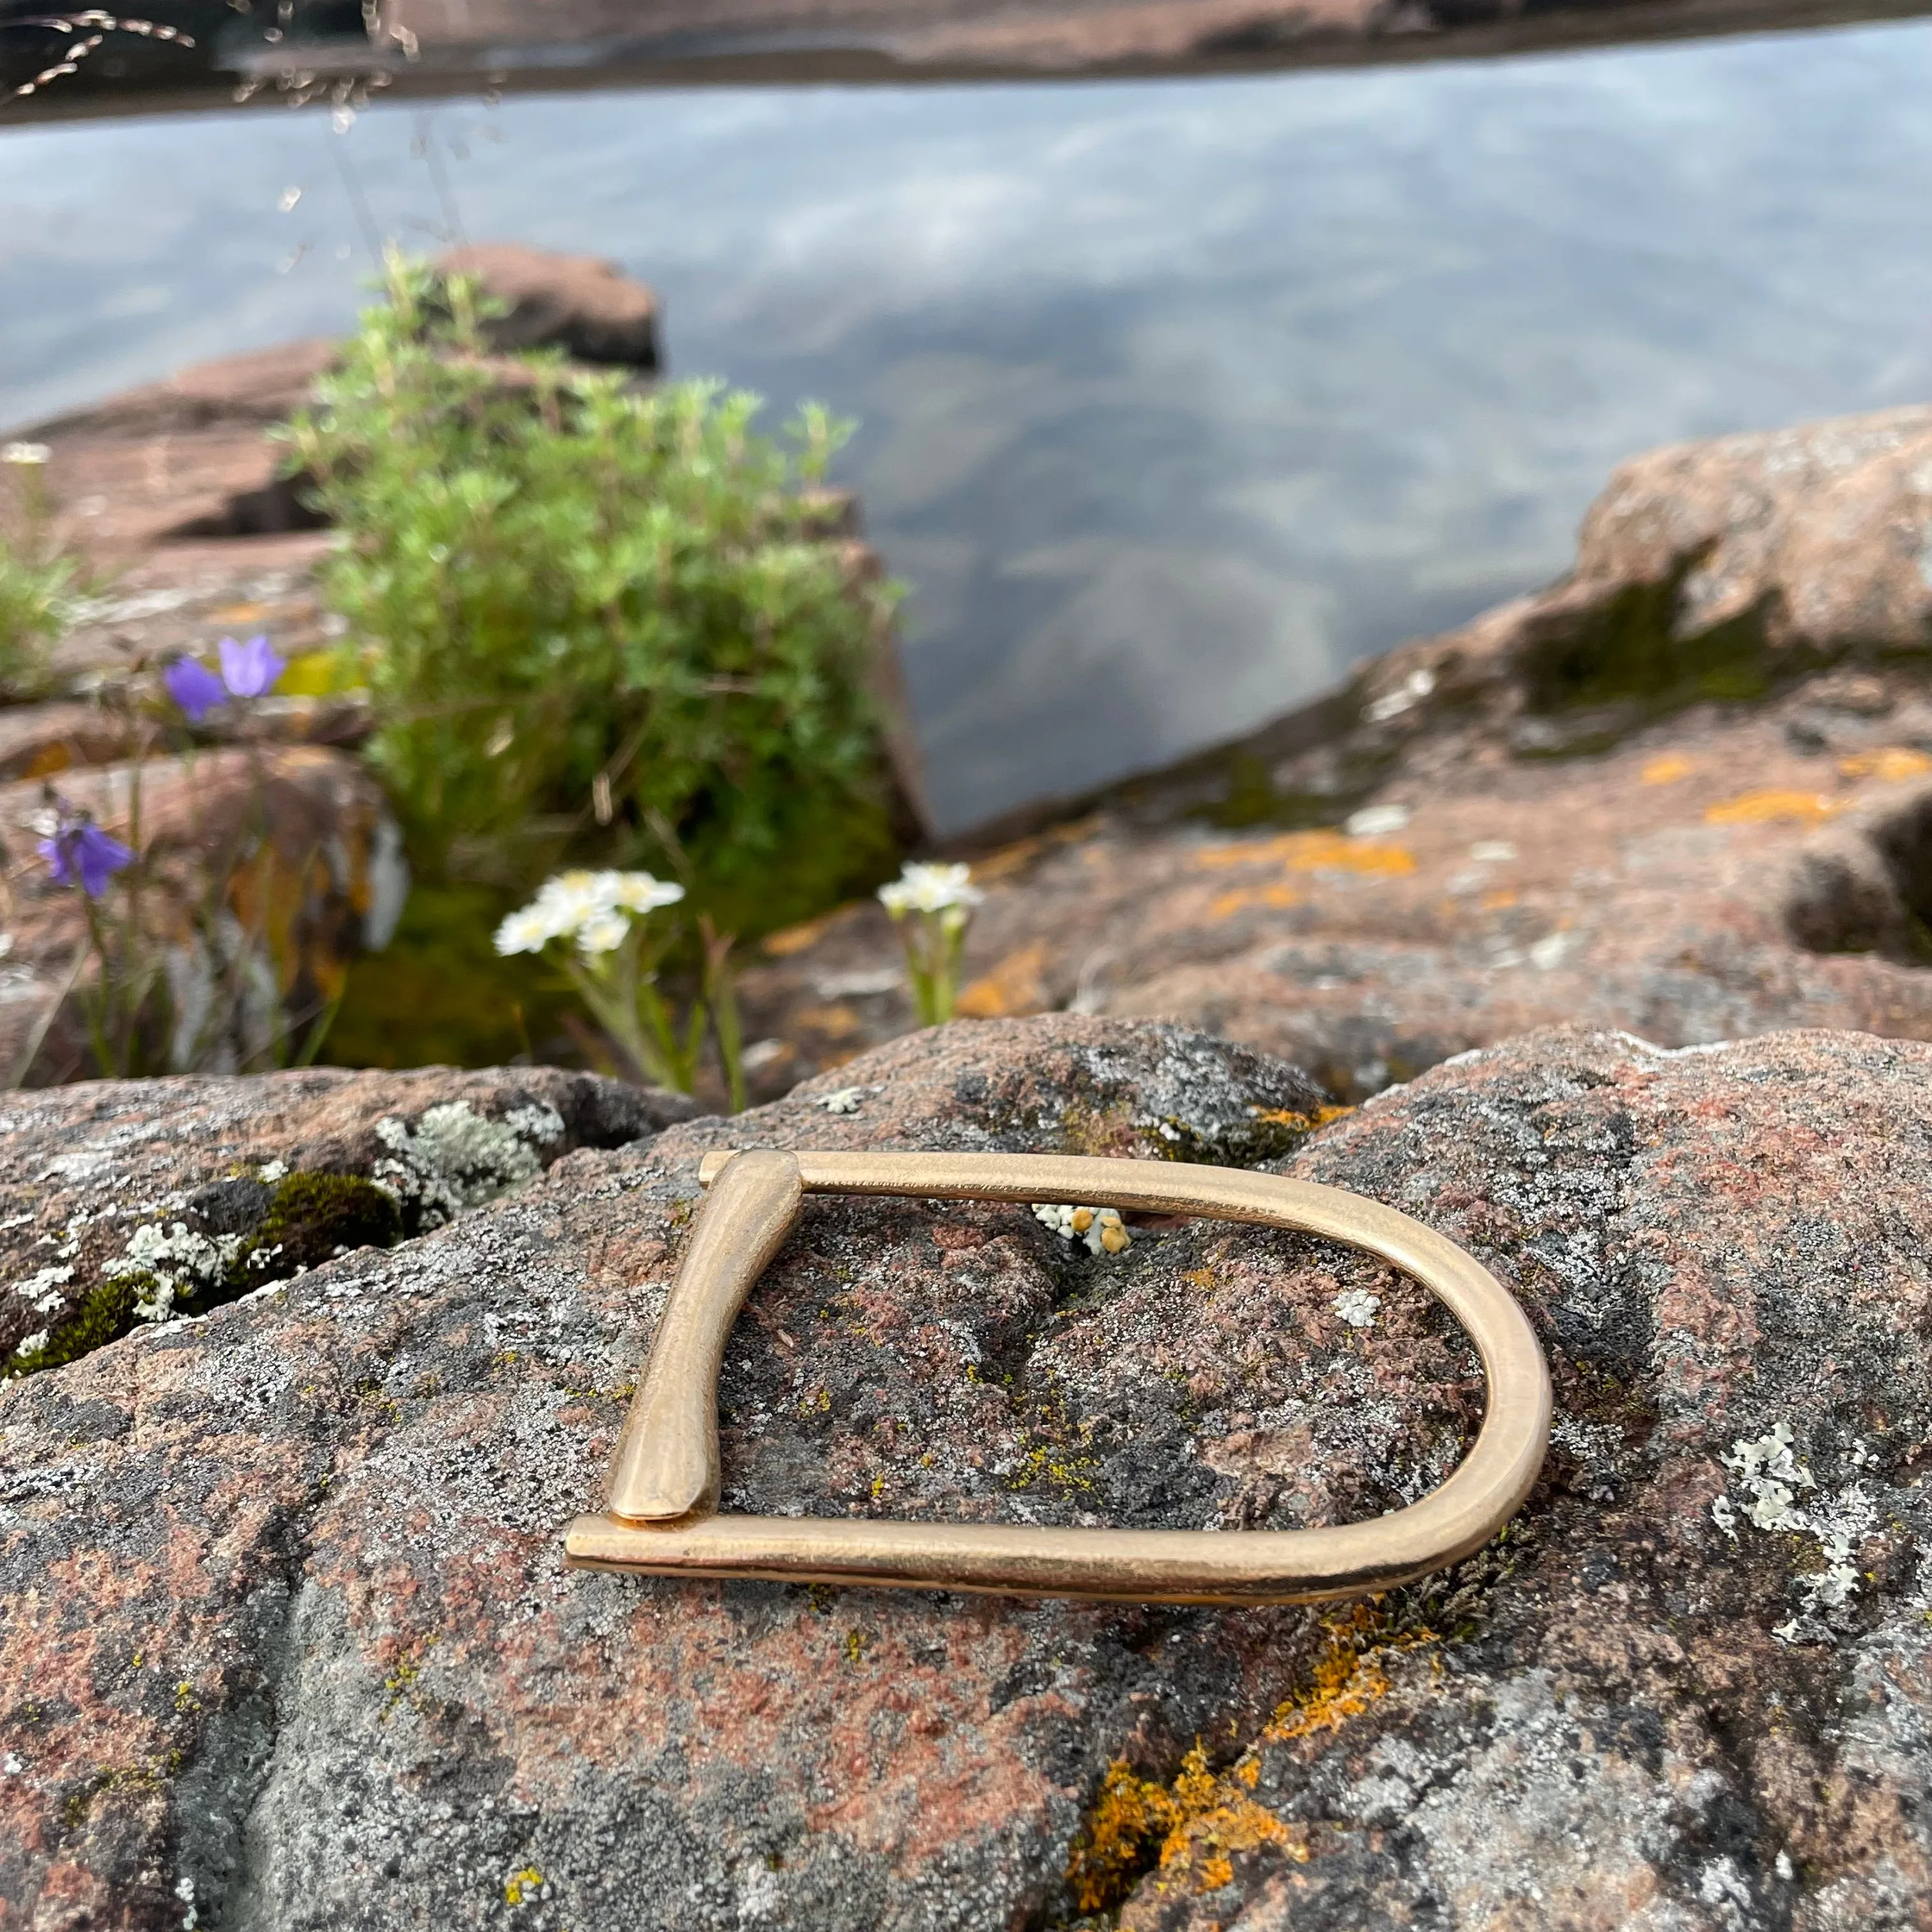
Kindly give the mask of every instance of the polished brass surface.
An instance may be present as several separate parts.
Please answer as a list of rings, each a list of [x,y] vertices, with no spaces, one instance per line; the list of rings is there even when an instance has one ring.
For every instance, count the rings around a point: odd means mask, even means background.
[[[572,1564],[668,1576],[742,1577],[1150,1601],[1228,1603],[1319,1600],[1386,1587],[1453,1562],[1486,1543],[1520,1507],[1540,1468],[1550,1430],[1552,1390],[1541,1350],[1514,1299],[1462,1248],[1396,1210],[1342,1191],[1262,1173],[1173,1163],[1042,1155],[760,1152],[709,1155],[700,1176],[711,1193],[700,1211],[611,1466],[607,1515],[579,1516],[566,1533]],[[1450,1477],[1421,1502],[1366,1522],[1294,1532],[1151,1531],[719,1514],[716,1384],[724,1340],[746,1294],[795,1222],[803,1194],[815,1192],[958,1199],[1086,1202],[1167,1214],[1208,1216],[1302,1230],[1371,1252],[1420,1282],[1449,1309],[1476,1344],[1488,1385],[1488,1410],[1474,1447]]]

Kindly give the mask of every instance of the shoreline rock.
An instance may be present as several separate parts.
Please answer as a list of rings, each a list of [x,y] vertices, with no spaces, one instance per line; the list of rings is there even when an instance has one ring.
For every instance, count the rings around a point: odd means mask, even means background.
[[[633,1148],[574,1151],[520,1192],[387,1252],[366,1248],[198,1322],[148,1330],[0,1391],[0,1924],[220,1924],[710,1932],[718,1925],[998,1932],[1113,1910],[1133,1932],[1413,1922],[1460,1929],[1576,1923],[1906,1932],[1932,1874],[1922,1738],[1928,1718],[1926,1427],[1932,1415],[1932,1048],[1843,1034],[1792,1034],[1686,1054],[1610,1034],[1546,1034],[1468,1058],[1276,1148],[1281,1170],[1386,1199],[1469,1245],[1519,1293],[1552,1358],[1558,1420],[1544,1480],[1510,1534],[1468,1565],[1366,1608],[1236,1612],[630,1580],[560,1568],[559,1526],[592,1497],[694,1202],[697,1158],[715,1145],[1023,1146],[1157,1157],[1165,1120],[1210,1149],[1310,1094],[1294,1070],[1195,1034],[1060,1016],[951,1028],[885,1047],[850,1070],[858,1111],[828,1112],[829,1082],[734,1121],[694,1120]],[[1301,1238],[1205,1224],[1141,1229],[1125,1255],[1089,1256],[1018,1207],[817,1202],[734,1330],[722,1384],[727,1502],[736,1508],[1280,1527],[1376,1512],[1437,1480],[1480,1413],[1480,1379],[1453,1324],[1385,1270]],[[224,1085],[233,1106],[274,1090],[297,1136],[304,1077]],[[115,1181],[118,1129],[95,1139],[88,1189]],[[163,1090],[93,1090],[130,1124]]]
[[[1621,1026],[1676,1046],[1802,1025],[1932,1038],[1932,583],[1920,561],[1932,538],[1932,408],[1918,407],[1662,449],[1622,464],[1585,520],[1575,569],[1553,587],[1365,664],[1344,689],[1231,744],[1082,798],[1035,807],[955,846],[990,892],[970,939],[962,1012],[981,1016],[1060,1009],[1174,1019],[1294,1059],[1343,1098],[1358,1098],[1454,1054],[1549,1024]],[[824,1070],[912,1023],[897,977],[897,938],[878,908],[861,905],[770,940],[744,984],[748,1025],[772,1042],[760,1092]]]

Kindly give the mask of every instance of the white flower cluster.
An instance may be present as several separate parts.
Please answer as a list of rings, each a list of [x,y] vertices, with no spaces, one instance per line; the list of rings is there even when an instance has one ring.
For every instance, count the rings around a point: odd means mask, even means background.
[[[542,1103],[512,1109],[499,1122],[478,1115],[466,1101],[453,1101],[427,1108],[412,1130],[392,1116],[378,1121],[374,1132],[392,1155],[376,1162],[370,1178],[400,1201],[418,1204],[422,1226],[432,1228],[538,1176],[542,1164],[535,1149],[561,1138],[565,1124],[554,1108]]]
[[[1382,1304],[1381,1298],[1370,1292],[1356,1288],[1343,1291],[1335,1297],[1332,1304],[1334,1312],[1347,1324],[1360,1330],[1372,1326]]]
[[[967,864],[912,862],[904,866],[900,878],[878,888],[877,897],[896,920],[909,913],[938,914],[955,910],[969,910],[984,901],[984,892],[970,884],[970,868]]]
[[[541,952],[553,941],[572,938],[587,958],[613,952],[624,943],[632,920],[682,899],[685,888],[674,883],[660,880],[648,872],[577,869],[556,874],[544,882],[532,902],[505,917],[495,934],[496,950],[501,955]]]
[[[1720,1458],[1749,1500],[1744,1514],[1755,1527],[1766,1532],[1807,1533],[1818,1540],[1825,1568],[1797,1580],[1805,1599],[1801,1613],[1774,1628],[1773,1634],[1786,1642],[1828,1640],[1831,1634],[1816,1613],[1844,1606],[1855,1593],[1860,1578],[1853,1558],[1857,1542],[1876,1523],[1876,1505],[1856,1481],[1844,1487],[1830,1505],[1799,1505],[1798,1492],[1816,1490],[1816,1478],[1792,1454],[1793,1435],[1789,1424],[1781,1420],[1759,1438],[1740,1438]],[[1727,1492],[1714,1499],[1711,1514],[1720,1530],[1735,1541],[1738,1518],[1737,1508]],[[1873,1460],[1861,1445],[1855,1445],[1851,1460],[1860,1468]]]
[[[150,1223],[136,1228],[124,1254],[106,1263],[102,1272],[111,1280],[146,1274],[154,1286],[138,1292],[134,1312],[139,1320],[154,1323],[167,1318],[181,1291],[214,1286],[224,1279],[242,1246],[242,1237],[234,1235],[206,1236],[190,1229],[178,1220],[172,1224]]]
[[[1083,1240],[1090,1252],[1119,1254],[1131,1246],[1131,1236],[1118,1212],[1112,1208],[1036,1203],[1031,1208],[1036,1217],[1054,1232],[1070,1240]]]
[[[48,445],[21,440],[8,442],[0,451],[0,462],[18,466],[40,466],[49,463],[52,452]]]

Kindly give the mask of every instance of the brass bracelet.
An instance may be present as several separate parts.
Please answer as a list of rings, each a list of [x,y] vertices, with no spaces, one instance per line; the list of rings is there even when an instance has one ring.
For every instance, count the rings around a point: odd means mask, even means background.
[[[1546,1365],[1532,1330],[1513,1298],[1488,1270],[1455,1244],[1395,1210],[1343,1191],[1265,1174],[1184,1164],[1040,1155],[758,1152],[709,1155],[700,1176],[710,1192],[699,1214],[610,1468],[605,1514],[578,1516],[566,1533],[570,1564],[663,1576],[746,1578],[1155,1602],[1234,1604],[1316,1601],[1387,1588],[1455,1562],[1487,1542],[1520,1506],[1538,1474],[1548,1441],[1552,1396]],[[726,1337],[747,1294],[791,1230],[806,1192],[1011,1202],[1087,1201],[1171,1215],[1210,1216],[1306,1232],[1371,1252],[1422,1284],[1454,1315],[1478,1348],[1489,1390],[1486,1414],[1473,1448],[1446,1480],[1423,1500],[1369,1522],[1291,1532],[1133,1530],[844,1518],[761,1517],[717,1514],[721,1483],[716,1394]]]

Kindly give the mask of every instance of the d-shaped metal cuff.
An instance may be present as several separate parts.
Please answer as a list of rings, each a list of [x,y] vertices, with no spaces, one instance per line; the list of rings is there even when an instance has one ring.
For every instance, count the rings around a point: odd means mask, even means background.
[[[1546,1449],[1552,1408],[1550,1378],[1535,1335],[1514,1299],[1488,1270],[1454,1244],[1394,1209],[1334,1189],[1260,1173],[1183,1164],[1053,1156],[751,1152],[707,1156],[700,1178],[709,1188],[612,1462],[605,1515],[579,1516],[566,1532],[571,1564],[668,1576],[750,1578],[1160,1602],[1240,1603],[1316,1601],[1386,1588],[1453,1562],[1483,1545],[1510,1519],[1532,1487]],[[1420,1282],[1455,1316],[1478,1348],[1488,1386],[1488,1410],[1473,1448],[1448,1480],[1423,1500],[1370,1522],[1288,1532],[1136,1530],[720,1514],[716,1390],[725,1340],[748,1292],[786,1239],[806,1192],[1016,1202],[1088,1202],[1166,1214],[1208,1216],[1304,1231],[1367,1250]]]

